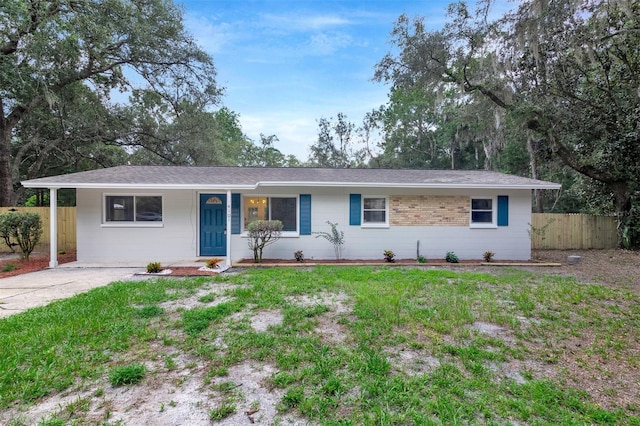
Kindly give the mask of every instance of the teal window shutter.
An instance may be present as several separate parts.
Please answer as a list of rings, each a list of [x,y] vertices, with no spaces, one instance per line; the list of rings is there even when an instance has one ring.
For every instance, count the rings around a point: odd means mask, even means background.
[[[509,206],[509,196],[498,196],[497,202],[498,200],[497,223],[498,226],[508,226]]]
[[[300,194],[299,198],[300,220],[300,235],[311,235],[311,194]]]
[[[241,201],[241,194],[237,193],[233,193],[231,196],[231,234],[240,234],[241,232],[240,207]]]
[[[349,221],[349,225],[361,225],[361,194],[350,194],[350,206]]]

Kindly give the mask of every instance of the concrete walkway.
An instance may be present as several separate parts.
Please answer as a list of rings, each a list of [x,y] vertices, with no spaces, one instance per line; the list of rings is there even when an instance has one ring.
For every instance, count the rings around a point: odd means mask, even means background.
[[[55,300],[66,298],[115,281],[134,279],[134,272],[140,272],[141,268],[125,267],[120,268],[108,267],[95,268],[77,267],[59,267],[0,279],[0,318],[5,317],[35,307],[45,305]]]

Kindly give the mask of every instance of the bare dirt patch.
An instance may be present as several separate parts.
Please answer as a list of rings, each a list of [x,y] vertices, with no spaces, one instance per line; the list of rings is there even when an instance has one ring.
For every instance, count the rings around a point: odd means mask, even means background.
[[[250,321],[252,328],[259,332],[265,332],[271,326],[275,326],[281,324],[283,319],[283,314],[279,311],[262,311],[255,315],[251,317]]]
[[[277,406],[284,393],[281,389],[272,388],[266,384],[268,379],[279,371],[274,366],[255,362],[246,361],[230,368],[227,377],[220,379],[234,384],[237,394],[236,413],[226,418],[218,424],[231,425],[268,424],[280,423],[285,424],[296,424],[302,420],[289,415],[282,416],[278,413]]]
[[[314,331],[318,334],[323,342],[329,344],[338,344],[343,343],[348,339],[347,327],[341,322],[349,317],[349,315],[352,311],[352,304],[349,300],[349,296],[344,293],[333,294],[325,293],[321,293],[316,295],[304,295],[289,299],[293,302],[302,306],[309,307],[317,305],[327,306],[329,310],[315,317],[318,323]]]
[[[557,262],[563,265],[559,268],[547,268],[541,267],[535,269],[545,273],[572,275],[582,281],[612,285],[618,287],[627,287],[640,293],[640,251],[636,251],[609,249],[601,250],[535,250],[532,255],[535,260],[546,262]],[[580,256],[580,261],[575,264],[568,264],[567,256]]]

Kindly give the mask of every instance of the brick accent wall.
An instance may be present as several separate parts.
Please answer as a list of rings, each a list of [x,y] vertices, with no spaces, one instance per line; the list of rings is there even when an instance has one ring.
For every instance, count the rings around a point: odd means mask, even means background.
[[[390,210],[390,216],[389,220],[391,226],[469,226],[470,206],[470,197],[466,196],[389,196]]]

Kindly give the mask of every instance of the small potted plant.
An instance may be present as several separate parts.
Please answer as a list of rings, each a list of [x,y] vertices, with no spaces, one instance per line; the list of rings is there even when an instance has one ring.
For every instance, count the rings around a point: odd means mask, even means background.
[[[161,263],[159,262],[150,262],[146,267],[147,274],[148,273],[160,273],[162,270]]]
[[[221,259],[214,257],[206,261],[206,267],[209,269],[214,269],[218,268],[218,264],[220,263]]]
[[[459,259],[458,257],[454,252],[450,251],[446,254],[445,258],[446,262],[451,263],[459,263]]]
[[[298,250],[294,252],[294,257],[297,262],[304,262],[304,255],[303,250]]]
[[[483,254],[483,258],[487,263],[492,261],[493,257],[494,257],[495,253],[491,251],[485,251]]]
[[[395,258],[394,260],[395,255],[393,251],[389,250],[385,250],[383,254],[384,254],[384,258],[386,262],[392,263],[395,262]]]

